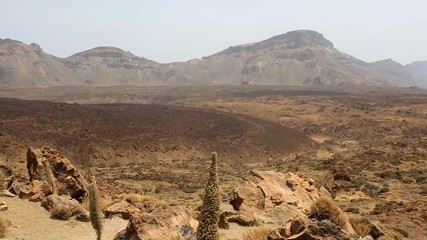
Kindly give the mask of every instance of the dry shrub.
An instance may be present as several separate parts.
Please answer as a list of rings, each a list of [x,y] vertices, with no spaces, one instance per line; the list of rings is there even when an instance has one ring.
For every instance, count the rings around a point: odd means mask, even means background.
[[[51,217],[55,219],[63,220],[67,220],[73,216],[77,214],[82,212],[83,209],[78,205],[78,206],[57,205],[50,210]]]
[[[145,195],[134,193],[130,193],[128,194],[123,194],[119,195],[119,199],[126,201],[133,205],[146,204],[150,204],[154,205],[154,208],[159,209],[163,209],[167,206],[166,202],[152,195]]]
[[[371,228],[372,230],[372,225],[368,219],[366,218],[361,217],[357,215],[350,215],[349,217],[349,221],[355,231],[359,236],[364,237],[370,234]]]
[[[8,224],[6,220],[0,217],[0,238],[4,238],[6,234]]]
[[[326,197],[322,197],[318,199],[311,205],[309,215],[310,218],[314,218],[320,221],[323,220],[328,220],[336,224],[342,228],[346,228],[345,227],[348,222],[348,219],[345,213],[334,203],[332,199]]]
[[[0,190],[2,190],[6,189],[6,177],[4,173],[0,171]]]
[[[99,197],[99,201],[100,209],[104,212],[108,207],[112,205],[113,201],[112,200],[101,197]],[[82,203],[82,207],[87,211],[89,211],[89,198],[85,198]]]
[[[273,227],[264,225],[260,225],[262,226],[257,226],[248,228],[245,232],[243,236],[243,240],[263,240],[267,239],[267,237],[274,229]]]

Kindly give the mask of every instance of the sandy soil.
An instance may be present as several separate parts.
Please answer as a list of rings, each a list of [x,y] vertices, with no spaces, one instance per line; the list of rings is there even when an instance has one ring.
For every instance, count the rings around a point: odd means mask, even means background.
[[[40,205],[40,203],[35,203],[17,198],[10,198],[0,197],[0,202],[5,202],[9,207],[7,211],[0,213],[0,216],[10,221],[12,225],[9,229],[4,239],[15,240],[22,240],[26,239],[30,240],[91,240],[96,239],[96,235],[89,222],[80,222],[73,219],[68,221],[55,220],[50,218],[50,214],[43,208]],[[114,218],[112,219],[105,219],[104,222],[103,239],[113,239],[117,232],[125,228],[128,222],[119,218]]]

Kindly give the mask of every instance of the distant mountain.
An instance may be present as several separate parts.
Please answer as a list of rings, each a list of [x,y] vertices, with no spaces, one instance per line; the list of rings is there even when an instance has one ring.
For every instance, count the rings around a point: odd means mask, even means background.
[[[158,76],[156,76],[160,64],[150,60],[136,56],[129,52],[126,52],[118,48],[112,47],[98,47],[71,56],[60,61],[69,69],[76,73],[81,80],[82,84],[103,86],[126,85],[156,85],[158,80]]]
[[[17,88],[40,87],[62,85],[75,85],[80,84],[79,77],[70,69],[65,66],[55,57],[46,53],[36,44],[27,45],[15,40],[5,39],[0,39],[0,88]]]
[[[410,64],[405,65],[405,67],[415,78],[418,83],[418,85],[422,87],[427,88],[427,61],[417,61]]]
[[[341,85],[410,86],[414,85],[421,86],[427,85],[422,70],[412,70],[421,68],[414,66],[404,66],[389,59],[372,63],[367,63],[357,59],[334,48],[333,43],[328,40],[320,33],[308,30],[298,30],[279,35],[260,42],[235,46],[226,49],[210,56],[183,62],[161,64],[154,61],[139,57],[115,47],[100,47],[81,52],[66,58],[58,58],[43,52],[39,46],[35,44],[27,45],[17,41],[0,39],[0,88],[13,88],[36,87],[63,85],[81,85],[104,86],[127,85],[175,85],[198,84],[263,84],[286,85]]]

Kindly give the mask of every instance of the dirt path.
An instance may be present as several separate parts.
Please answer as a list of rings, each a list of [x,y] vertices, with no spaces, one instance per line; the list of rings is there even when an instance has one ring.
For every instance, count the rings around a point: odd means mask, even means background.
[[[11,221],[12,225],[8,230],[4,239],[13,240],[65,240],[92,240],[96,239],[95,233],[90,224],[91,223],[81,222],[74,220],[64,221],[51,219],[49,213],[37,203],[31,202],[17,198],[10,198],[0,197],[0,202],[4,202],[9,206],[8,210],[4,212],[0,212],[0,216]],[[117,232],[125,228],[128,222],[119,218],[114,218],[112,219],[105,219],[104,222],[103,239],[113,239]]]

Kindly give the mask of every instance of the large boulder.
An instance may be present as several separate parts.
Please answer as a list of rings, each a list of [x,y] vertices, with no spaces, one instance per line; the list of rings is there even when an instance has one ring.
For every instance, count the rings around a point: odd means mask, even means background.
[[[156,211],[152,213],[137,213],[132,215],[126,229],[116,235],[115,240],[173,240],[177,239],[196,240],[196,233],[198,222],[192,216],[188,210],[183,207],[175,206],[173,207],[169,207],[160,211]]]
[[[42,148],[29,148],[27,152],[27,167],[30,183],[26,186],[20,189],[20,191],[24,190],[26,192],[19,195],[25,198],[31,198],[43,200],[43,197],[52,194],[67,195],[80,201],[86,196],[85,184],[84,180],[77,169],[72,163],[71,161],[62,155],[57,150],[43,146]],[[49,186],[48,190],[44,188],[40,188],[39,185],[45,185]],[[35,184],[38,180],[42,184]],[[38,196],[35,198],[32,196],[34,195]]]
[[[106,218],[110,218],[114,216],[118,216],[124,219],[130,219],[131,216],[137,214],[141,213],[140,209],[134,206],[128,202],[126,201],[119,201],[114,203],[110,206],[104,211]]]
[[[56,217],[62,218],[65,220],[72,216],[74,216],[83,212],[83,208],[82,207],[78,201],[66,195],[61,195],[61,196],[54,194],[47,196],[41,203],[42,207],[43,207],[50,212],[54,217],[55,214],[59,215]]]
[[[305,179],[297,173],[281,173],[273,171],[250,171],[247,176],[243,177],[242,183],[235,188],[233,198],[230,202],[236,212],[228,215],[233,216],[239,215],[248,216],[254,215],[257,224],[275,224],[280,225],[297,216],[307,213],[312,203],[321,196],[320,192],[314,185],[312,181]]]

